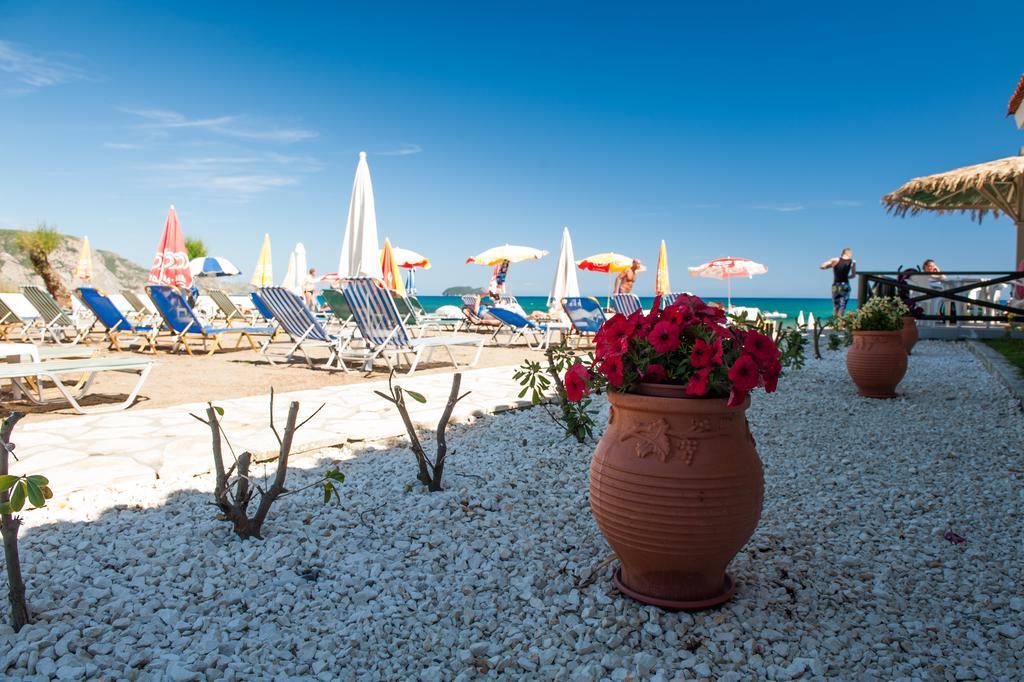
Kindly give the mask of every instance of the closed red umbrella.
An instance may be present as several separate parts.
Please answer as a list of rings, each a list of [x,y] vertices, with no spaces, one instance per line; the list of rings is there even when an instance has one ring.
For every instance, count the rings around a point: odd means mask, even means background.
[[[148,284],[160,284],[181,287],[190,287],[193,283],[184,238],[173,204],[168,214],[162,236],[157,248],[148,280]]]

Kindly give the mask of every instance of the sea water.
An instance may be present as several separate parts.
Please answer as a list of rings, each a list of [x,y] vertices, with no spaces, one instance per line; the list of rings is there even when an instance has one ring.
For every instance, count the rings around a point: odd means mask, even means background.
[[[784,321],[787,324],[794,324],[800,312],[803,312],[805,320],[810,313],[817,319],[826,319],[831,316],[833,311],[831,298],[798,298],[732,297],[732,305],[737,306],[757,308],[764,313],[781,313],[787,316]],[[462,304],[461,298],[456,296],[434,296],[420,295],[418,297],[424,308],[431,312],[443,305],[453,305],[460,308]],[[547,298],[543,296],[518,296],[517,300],[526,312],[547,310]],[[653,297],[639,297],[644,308],[650,308],[653,302]],[[847,310],[856,310],[856,299],[850,299]],[[724,305],[727,301],[723,298],[707,297],[707,301],[719,301]],[[604,304],[610,304],[606,297],[595,297]]]

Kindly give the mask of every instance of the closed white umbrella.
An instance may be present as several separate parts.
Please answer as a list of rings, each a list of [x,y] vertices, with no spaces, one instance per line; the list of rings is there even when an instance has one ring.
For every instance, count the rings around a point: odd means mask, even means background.
[[[292,281],[285,285],[297,294],[301,295],[304,281],[308,270],[306,252],[303,243],[297,243],[294,249],[289,262],[290,269],[294,264],[294,276]]]
[[[341,278],[365,275],[380,278],[381,272],[374,200],[371,180],[365,152],[360,152],[350,202],[349,212],[337,275]]]
[[[572,244],[568,228],[564,227],[553,285],[548,300],[549,313],[560,318],[564,318],[565,314],[560,302],[563,297],[578,297],[580,293]]]
[[[808,328],[813,330],[815,326],[815,319],[813,315],[813,313],[809,313],[807,321],[807,326]]]
[[[294,251],[289,254],[288,264],[286,273],[281,283],[282,287],[294,292],[298,293],[296,263],[296,255]]]

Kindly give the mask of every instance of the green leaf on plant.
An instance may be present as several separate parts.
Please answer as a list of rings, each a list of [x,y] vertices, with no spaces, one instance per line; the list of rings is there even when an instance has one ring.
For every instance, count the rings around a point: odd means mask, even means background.
[[[19,480],[13,488],[10,498],[10,508],[15,512],[21,511],[24,505],[26,495],[25,482],[20,480]]]
[[[328,481],[324,486],[324,495],[323,504],[327,504],[330,500],[333,489],[333,485]]]
[[[8,490],[21,478],[13,475],[4,475],[0,477],[0,491]]]
[[[426,398],[421,394],[411,390],[405,389],[406,394],[418,402],[422,403],[426,403]]]
[[[345,475],[336,468],[328,471],[325,475],[326,478],[341,483],[345,481]]]
[[[27,495],[30,503],[35,507],[41,507],[45,505],[45,498],[39,486],[34,483],[30,480],[26,480]]]
[[[225,412],[223,407],[218,406],[214,406],[213,408],[215,411],[219,416],[223,416]]]

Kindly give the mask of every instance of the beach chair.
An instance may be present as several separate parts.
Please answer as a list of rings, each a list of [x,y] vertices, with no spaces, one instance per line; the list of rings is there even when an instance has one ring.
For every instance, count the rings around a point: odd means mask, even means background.
[[[284,287],[265,287],[254,293],[254,300],[258,298],[262,305],[266,307],[278,325],[288,336],[291,344],[283,354],[285,361],[290,361],[296,353],[300,353],[307,365],[312,369],[313,363],[306,350],[318,347],[329,349],[329,356],[324,366],[329,367],[338,359],[338,365],[345,369],[338,358],[353,338],[354,329],[344,330],[338,334],[329,333],[297,294]],[[271,344],[267,342],[260,351],[271,364],[276,364]]]
[[[390,292],[382,287],[374,278],[358,277],[343,280],[342,291],[351,308],[357,325],[366,347],[357,353],[347,351],[338,357],[344,368],[344,360],[361,360],[365,369],[370,370],[375,359],[379,357],[384,359],[390,367],[404,359],[411,360],[408,374],[414,373],[425,351],[428,362],[437,348],[445,348],[454,367],[460,367],[452,351],[453,346],[476,346],[476,352],[469,367],[475,366],[479,360],[484,341],[483,337],[464,335],[443,335],[424,338],[412,338],[402,321]]]
[[[174,338],[174,343],[170,352],[175,352],[182,346],[189,355],[193,355],[189,340],[197,337],[202,341],[203,349],[209,356],[221,347],[220,339],[225,334],[238,334],[237,348],[244,338],[255,352],[259,350],[252,337],[256,335],[272,336],[275,330],[270,327],[226,327],[216,328],[205,325],[200,321],[195,312],[180,293],[172,287],[164,285],[149,285],[145,289]],[[208,342],[212,342],[208,349]]]
[[[150,326],[159,318],[159,314],[153,309],[135,292],[129,289],[122,289],[121,294],[133,311],[126,316],[134,323]]]
[[[39,341],[42,342],[48,333],[55,343],[72,345],[76,344],[88,335],[95,324],[95,318],[88,326],[76,324],[49,293],[35,286],[23,286],[22,292],[28,302],[40,315],[43,321]]]
[[[504,325],[511,333],[506,345],[510,346],[518,340],[522,338],[531,349],[546,349],[550,343],[553,332],[567,330],[570,326],[560,323],[537,323],[516,311],[500,306],[496,306],[489,309],[489,313]],[[535,343],[530,343],[528,336],[534,336]]]
[[[110,412],[125,409],[133,403],[154,364],[152,359],[102,357],[86,359],[56,360],[40,362],[0,363],[0,380],[9,380],[19,392],[31,402],[40,405],[67,403],[76,413],[83,414]],[[127,372],[140,374],[138,380],[126,399],[119,404],[85,408],[78,401],[88,394],[96,375],[105,372]],[[47,398],[44,394],[44,384],[48,381],[60,392],[60,398]],[[69,389],[63,379],[69,375],[81,375],[79,382]]]
[[[593,335],[597,333],[606,320],[603,308],[598,300],[592,297],[569,297],[561,299],[562,307],[569,319],[573,329],[581,339],[586,335]]]
[[[396,292],[392,291],[392,297],[394,301],[396,309],[407,329],[414,333],[412,335],[418,338],[424,336],[429,332],[433,330],[439,330],[441,324],[421,318],[414,307],[407,298],[401,295]]]
[[[612,296],[612,306],[616,313],[628,316],[638,311],[642,313],[642,307],[639,299],[635,294],[629,293],[620,293]]]
[[[224,318],[228,325],[235,321],[239,321],[251,325],[255,323],[255,319],[247,316],[234,302],[224,290],[220,289],[211,289],[206,293]]]
[[[123,350],[121,343],[121,337],[125,334],[131,334],[132,338],[128,342],[129,346],[138,341],[143,352],[156,352],[156,338],[161,330],[157,327],[138,325],[133,324],[110,299],[102,292],[95,288],[89,287],[80,287],[74,291],[78,298],[87,309],[95,316],[98,323],[102,326],[110,344],[109,349]]]
[[[320,293],[324,299],[326,306],[335,320],[339,323],[342,328],[354,323],[351,309],[345,297],[341,291],[336,289],[325,289]]]
[[[250,299],[253,303],[254,309],[262,319],[268,322],[273,322],[274,320],[273,314],[261,297],[259,296],[258,292],[250,292]]]
[[[428,313],[416,295],[407,294],[406,299],[420,324],[427,323],[434,326],[452,331],[457,331],[466,321],[464,317],[460,316],[455,317],[442,315],[435,313]]]
[[[34,326],[36,320],[25,320],[18,316],[10,306],[0,297],[0,341],[6,340],[12,338],[11,334],[17,334],[17,338],[22,339],[27,338],[29,330]]]

